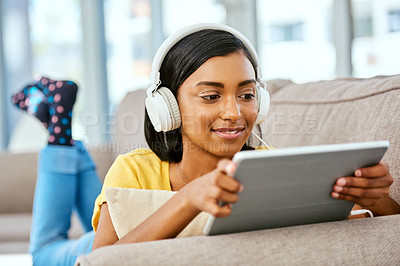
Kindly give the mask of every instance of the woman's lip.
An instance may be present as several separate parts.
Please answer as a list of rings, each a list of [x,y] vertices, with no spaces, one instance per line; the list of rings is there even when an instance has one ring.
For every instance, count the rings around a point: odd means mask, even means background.
[[[227,128],[222,127],[220,128],[213,128],[212,131],[243,131],[244,129],[244,127],[225,127]]]
[[[244,128],[219,128],[217,129],[213,129],[212,132],[219,137],[229,140],[235,139],[241,136],[243,132]]]

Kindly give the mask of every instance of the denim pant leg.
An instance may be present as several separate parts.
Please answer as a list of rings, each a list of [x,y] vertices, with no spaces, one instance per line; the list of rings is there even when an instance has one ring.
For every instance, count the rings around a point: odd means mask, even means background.
[[[76,205],[76,210],[86,233],[92,230],[92,226],[91,221],[94,208],[95,201],[97,197],[101,192],[102,184],[95,170],[95,164],[92,159],[90,155],[86,149],[81,142],[77,141],[75,145],[80,153],[80,157],[78,169],[79,170],[77,178],[77,193],[75,207]]]
[[[75,206],[77,191],[77,177],[79,173],[80,153],[76,146],[50,146],[50,145],[40,151],[38,167],[38,177],[35,192],[33,211],[33,218],[31,232],[30,251],[32,255],[34,265],[73,265],[77,256],[90,252],[94,236],[93,232],[86,234],[80,238],[75,240],[68,240],[67,233],[70,227],[71,214]]]
[[[94,236],[94,231],[90,231],[77,239],[65,239],[56,241],[49,244],[43,247],[34,253],[32,254],[33,260],[33,266],[51,265],[70,266],[74,266],[76,259],[81,255],[91,253]]]

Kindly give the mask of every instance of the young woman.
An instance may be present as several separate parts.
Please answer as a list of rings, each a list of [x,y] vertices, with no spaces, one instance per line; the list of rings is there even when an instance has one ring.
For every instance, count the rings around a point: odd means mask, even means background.
[[[108,245],[155,240],[175,237],[202,210],[217,216],[228,216],[231,211],[230,204],[222,207],[216,203],[220,200],[234,204],[239,198],[238,194],[244,187],[227,175],[235,170],[235,166],[230,160],[237,151],[251,148],[247,143],[255,124],[259,122],[261,101],[257,92],[260,81],[260,74],[254,52],[249,51],[249,42],[244,45],[242,36],[230,33],[230,28],[215,25],[206,29],[202,26],[183,30],[188,35],[175,43],[170,41],[171,47],[160,61],[160,75],[155,74],[150,96],[157,89],[165,94],[165,90],[170,91],[177,100],[176,109],[170,106],[175,119],[167,123],[163,120],[158,121],[152,110],[163,103],[147,104],[145,123],[145,133],[150,149],[140,149],[118,157],[106,177],[102,191],[96,200],[92,223],[96,233],[90,232],[90,221],[94,200],[102,187],[94,170],[94,163],[81,143],[71,139],[71,128],[72,108],[75,101],[77,86],[70,81],[57,81],[43,78],[14,95],[13,101],[16,106],[38,118],[49,131],[49,145],[40,152],[37,182],[34,203],[30,250],[32,254],[34,265],[72,265],[79,255],[88,253],[93,249]],[[111,221],[104,193],[105,187],[121,187],[180,191],[150,217],[122,238],[118,239]],[[382,163],[377,166],[356,170],[356,178],[343,177],[338,179],[332,193],[333,197],[352,201],[371,210],[377,215],[400,213],[399,205],[388,196],[389,187],[393,180],[386,165]],[[68,240],[67,233],[70,226],[70,217],[73,210],[77,210],[87,233],[77,240]],[[162,83],[157,87],[159,77]]]
[[[249,49],[248,41],[234,33],[228,28],[220,26],[200,26],[184,30],[165,42],[168,43],[165,55],[156,55],[155,80],[149,91],[153,94],[159,87],[163,94],[168,89],[177,101],[178,109],[174,110],[174,102],[167,104],[172,106],[171,114],[180,113],[176,119],[162,126],[162,113],[155,115],[154,111],[161,102],[153,105],[146,102],[145,133],[150,150],[141,149],[118,157],[105,179],[102,192],[97,199],[93,217],[93,226],[96,231],[93,248],[109,245],[155,240],[176,237],[202,210],[218,217],[228,216],[231,211],[230,205],[218,206],[218,200],[234,204],[239,198],[238,194],[243,188],[240,183],[228,176],[236,167],[230,160],[236,152],[245,149],[251,149],[247,143],[259,113],[259,103],[256,96],[260,80],[257,60]],[[157,211],[141,224],[119,240],[116,234],[109,213],[104,193],[105,187],[116,187],[180,191]],[[377,215],[400,213],[399,205],[389,197],[389,187],[393,181],[386,164],[382,163],[376,166],[357,170],[355,174],[357,178],[341,177],[333,188],[332,197],[352,201],[371,210]],[[158,84],[157,64],[161,64]],[[148,100],[152,95],[148,93]]]

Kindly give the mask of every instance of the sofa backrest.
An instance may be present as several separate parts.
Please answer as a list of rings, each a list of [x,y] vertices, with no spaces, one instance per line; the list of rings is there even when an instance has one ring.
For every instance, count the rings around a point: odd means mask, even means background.
[[[395,76],[381,76],[365,79],[349,78],[300,84],[296,84],[287,80],[272,80],[266,83],[271,96],[271,106],[267,121],[262,124],[259,129],[265,141],[276,148],[294,146],[356,142],[379,140],[390,140],[391,146],[383,159],[391,166],[391,172],[396,182],[392,185],[391,196],[400,203],[400,122],[400,75]],[[118,108],[115,141],[114,157],[118,155],[139,147],[147,147],[143,133],[144,123],[144,100],[146,96],[145,90],[136,90],[128,93],[122,101]]]
[[[145,140],[144,133],[144,118],[146,91],[142,89],[129,92],[125,95],[118,107],[116,114],[115,134],[111,138],[114,145],[112,148],[114,159],[120,154],[123,154],[138,148],[147,148],[148,146]]]
[[[271,145],[277,148],[282,147],[367,141],[380,140],[389,140],[391,145],[383,159],[390,165],[390,171],[395,180],[391,190],[391,196],[400,203],[400,85],[400,75],[394,76],[381,76],[365,79],[348,78],[302,84],[296,84],[289,81],[275,80],[268,82],[268,88],[271,94],[271,106],[266,123],[261,124],[262,137]]]

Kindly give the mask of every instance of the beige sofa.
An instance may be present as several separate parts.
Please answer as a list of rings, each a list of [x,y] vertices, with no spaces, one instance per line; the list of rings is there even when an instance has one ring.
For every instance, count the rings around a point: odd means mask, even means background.
[[[235,265],[244,264],[256,265],[263,264],[315,265],[335,264],[400,265],[400,215],[389,216],[292,227],[210,237],[203,236],[107,247],[96,250],[89,254],[78,258],[77,265],[200,265],[231,264]],[[268,88],[271,93],[272,102],[268,120],[259,130],[266,141],[271,145],[278,148],[291,146],[381,140],[389,140],[391,145],[384,159],[389,163],[395,182],[392,186],[391,196],[400,203],[400,75],[387,77],[377,77],[369,79],[342,79],[301,84],[297,84],[284,80],[275,80],[268,82]],[[0,251],[13,243],[28,243],[29,222],[35,176],[36,154],[1,154],[0,159],[1,174],[0,213]],[[112,143],[91,147],[92,154],[99,165],[99,173],[102,177],[116,155],[138,147],[146,146],[142,133],[143,123],[143,107],[144,91],[136,91],[127,94],[118,109]],[[20,218],[21,223],[15,222]]]

